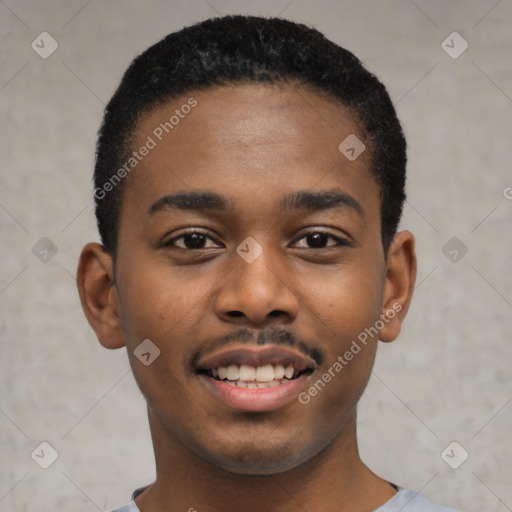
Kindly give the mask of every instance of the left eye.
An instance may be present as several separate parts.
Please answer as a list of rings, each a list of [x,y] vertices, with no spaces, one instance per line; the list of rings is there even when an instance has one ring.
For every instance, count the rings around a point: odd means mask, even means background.
[[[302,248],[308,248],[319,249],[329,247],[347,245],[347,242],[340,238],[325,232],[313,232],[305,235],[298,240],[295,244],[296,246],[299,242],[304,241],[307,245],[301,245]],[[329,240],[333,240],[335,243],[328,243]]]
[[[166,245],[177,247],[183,249],[200,249],[214,247],[218,247],[214,241],[208,236],[204,233],[200,232],[189,232],[191,233],[186,233],[172,239]],[[207,242],[210,241],[210,244]]]

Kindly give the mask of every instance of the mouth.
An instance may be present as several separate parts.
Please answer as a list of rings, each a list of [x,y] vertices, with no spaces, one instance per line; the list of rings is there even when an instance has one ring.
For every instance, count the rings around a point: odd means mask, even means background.
[[[228,366],[222,366],[208,370],[204,370],[200,372],[218,381],[221,381],[229,385],[237,387],[253,389],[261,389],[275,387],[285,384],[303,375],[312,373],[313,369],[300,370],[296,368],[291,364],[284,365],[280,364],[268,364],[256,367],[245,364],[231,364]]]
[[[297,395],[305,379],[314,372],[317,365],[314,360],[290,348],[273,346],[261,347],[249,347],[245,345],[223,350],[200,360],[196,368],[196,374],[200,376],[210,390],[226,405],[233,409],[249,411],[260,411],[273,410],[282,406]]]

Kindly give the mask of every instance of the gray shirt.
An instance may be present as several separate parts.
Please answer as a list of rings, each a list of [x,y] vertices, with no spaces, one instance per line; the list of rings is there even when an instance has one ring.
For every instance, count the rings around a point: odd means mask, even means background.
[[[459,512],[453,509],[434,504],[418,493],[411,490],[406,490],[396,485],[398,492],[390,500],[373,512]],[[144,487],[135,491],[129,504],[112,512],[140,512],[134,500],[136,496],[146,488]]]

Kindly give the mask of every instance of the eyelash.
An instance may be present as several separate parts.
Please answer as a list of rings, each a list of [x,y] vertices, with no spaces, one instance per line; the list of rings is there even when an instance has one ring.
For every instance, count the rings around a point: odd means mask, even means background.
[[[350,243],[346,240],[325,231],[318,230],[316,231],[312,231],[304,234],[293,242],[295,244],[306,237],[317,234],[326,235],[328,239],[334,240],[336,243],[324,247],[316,248],[317,249],[325,249],[335,247],[350,246]],[[189,235],[199,234],[212,241],[218,243],[205,232],[198,230],[190,230],[192,231],[185,232],[178,236],[173,238],[164,244],[164,246],[189,251],[195,250],[208,249],[208,247],[204,247],[193,249],[185,247],[180,247],[176,245],[176,241],[184,238]],[[306,247],[306,249],[316,249],[311,247]]]

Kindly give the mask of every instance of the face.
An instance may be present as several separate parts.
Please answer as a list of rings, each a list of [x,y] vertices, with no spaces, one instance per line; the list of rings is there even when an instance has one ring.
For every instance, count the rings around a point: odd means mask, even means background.
[[[136,380],[147,401],[152,425],[201,459],[229,471],[247,474],[276,473],[295,468],[338,440],[354,433],[356,404],[370,376],[378,336],[365,330],[377,324],[382,339],[396,337],[396,318],[382,323],[382,314],[399,302],[405,309],[408,287],[397,278],[384,254],[381,239],[379,189],[371,175],[369,149],[351,162],[337,147],[351,133],[365,141],[355,117],[335,99],[325,98],[301,86],[249,84],[218,87],[192,93],[155,109],[141,119],[133,143],[134,152],[145,145],[151,148],[130,174],[123,194],[114,285],[108,293],[110,307],[119,315],[120,342],[108,342],[109,334],[98,335],[106,346],[125,344]],[[135,355],[142,340],[152,340],[142,346],[146,365]],[[163,128],[178,108],[180,121]],[[153,361],[156,346],[160,352]]]

